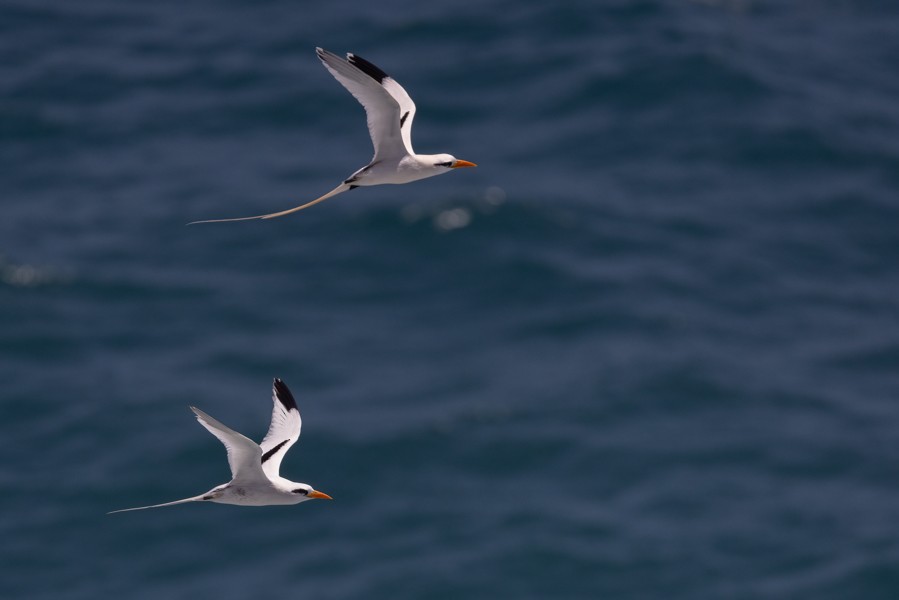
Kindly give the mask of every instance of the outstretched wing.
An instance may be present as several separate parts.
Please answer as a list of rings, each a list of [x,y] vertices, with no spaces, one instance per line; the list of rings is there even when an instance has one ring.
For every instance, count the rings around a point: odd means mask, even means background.
[[[262,449],[256,443],[239,433],[231,429],[202,411],[194,407],[190,407],[195,414],[198,420],[205,428],[222,442],[227,451],[228,460],[232,475],[232,480],[243,481],[263,481],[267,479],[261,467]]]
[[[411,128],[416,109],[414,103],[403,87],[378,67],[359,56],[351,53],[347,53],[347,60],[321,48],[316,48],[316,53],[328,70],[363,106],[366,112],[368,126],[375,152],[372,162],[388,158],[401,157],[406,154],[413,154],[411,139]]]
[[[279,477],[280,465],[285,454],[296,441],[301,433],[302,420],[295,399],[286,385],[282,380],[276,378],[273,383],[272,397],[273,403],[272,417],[269,429],[261,444],[261,466],[264,473],[271,479]]]

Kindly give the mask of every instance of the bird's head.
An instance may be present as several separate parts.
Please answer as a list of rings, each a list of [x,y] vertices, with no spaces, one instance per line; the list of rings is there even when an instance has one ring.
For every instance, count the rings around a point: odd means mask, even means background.
[[[476,167],[476,164],[465,160],[457,159],[453,156],[449,154],[437,154],[430,157],[433,161],[433,165],[438,168],[451,169],[466,167]]]
[[[314,490],[311,486],[304,484],[295,484],[295,487],[290,491],[298,497],[300,502],[312,499],[326,499],[330,500],[333,498],[322,492]]]

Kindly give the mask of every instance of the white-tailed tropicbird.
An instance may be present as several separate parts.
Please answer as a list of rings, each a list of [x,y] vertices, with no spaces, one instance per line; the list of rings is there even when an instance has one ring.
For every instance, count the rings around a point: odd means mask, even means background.
[[[403,87],[378,67],[357,55],[348,52],[346,61],[337,55],[318,47],[315,51],[328,71],[363,105],[366,112],[369,131],[374,148],[374,155],[370,163],[354,173],[333,190],[318,198],[291,209],[273,213],[248,217],[196,221],[190,224],[276,218],[298,211],[357,187],[387,184],[403,184],[445,173],[459,167],[476,167],[474,163],[456,158],[449,154],[424,155],[414,153],[411,142],[411,129],[416,110],[415,104]]]
[[[269,430],[260,445],[241,435],[195,407],[190,407],[199,422],[223,443],[226,449],[232,476],[231,482],[220,485],[201,495],[165,503],[113,511],[109,514],[127,511],[148,509],[198,501],[209,501],[218,503],[248,506],[283,505],[297,504],[312,499],[332,499],[327,494],[315,490],[307,484],[289,481],[279,475],[280,464],[284,456],[300,435],[302,421],[295,400],[287,386],[279,379],[275,379],[273,385],[273,410]]]

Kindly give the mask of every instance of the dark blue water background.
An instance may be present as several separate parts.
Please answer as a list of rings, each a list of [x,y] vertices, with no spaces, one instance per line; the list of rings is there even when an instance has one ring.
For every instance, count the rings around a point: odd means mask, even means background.
[[[826,1],[676,0],[545,2],[499,0],[419,3],[155,2],[8,0],[0,5],[0,264],[0,595],[4,598],[561,598],[676,599],[739,598],[899,598],[899,14],[891,3]],[[362,109],[315,60],[314,46],[359,53],[395,76],[417,100],[414,143],[420,152],[449,152],[481,166],[410,185],[357,190],[283,220],[185,228],[187,221],[282,210],[326,192],[371,157]],[[282,474],[330,493],[336,500],[262,509],[198,504],[110,516],[105,511],[195,495],[229,478],[223,448],[186,409],[192,403],[256,440],[267,430],[271,378],[289,383],[304,414],[304,435],[285,460]]]

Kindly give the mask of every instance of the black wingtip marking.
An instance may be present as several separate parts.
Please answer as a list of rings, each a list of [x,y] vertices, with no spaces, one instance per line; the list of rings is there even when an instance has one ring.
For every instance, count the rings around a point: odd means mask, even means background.
[[[404,124],[410,113],[410,111],[406,111],[402,116],[400,120],[400,126],[401,128]]]
[[[349,62],[380,83],[382,83],[384,79],[389,77],[389,75],[374,64],[355,54],[351,53],[347,55]]]
[[[287,439],[278,444],[272,448],[261,457],[261,463],[263,464],[269,459],[281,448],[291,440]]]
[[[273,386],[276,396],[281,403],[288,411],[293,410],[299,410],[293,396],[286,384],[281,379],[277,378],[273,381]]]

